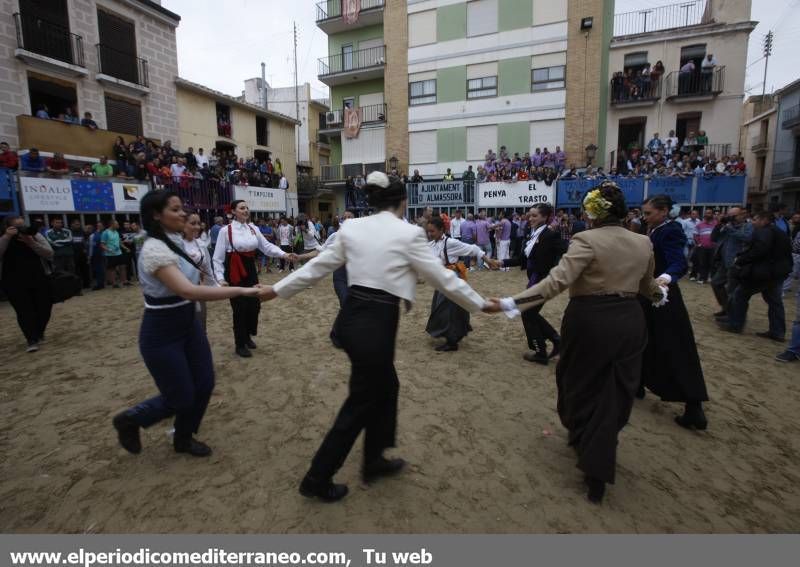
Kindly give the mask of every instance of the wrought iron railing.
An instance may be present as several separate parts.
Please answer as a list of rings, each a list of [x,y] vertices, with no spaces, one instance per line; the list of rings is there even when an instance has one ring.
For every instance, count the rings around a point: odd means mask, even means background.
[[[653,80],[648,77],[642,77],[626,78],[620,74],[610,80],[610,103],[616,105],[641,102],[653,102],[659,100],[661,96],[662,81],[661,77]]]
[[[103,44],[96,44],[97,49],[100,73],[119,79],[145,87],[149,87],[149,80],[148,63],[145,59],[138,57],[134,54],[124,52]]]
[[[775,162],[772,173],[772,177],[775,179],[780,179],[794,177],[800,177],[800,162],[794,159],[790,159],[779,162]]]
[[[340,17],[342,16],[342,0],[326,0],[316,4],[316,21],[319,22]],[[385,0],[360,0],[360,10],[363,11],[371,9],[384,7]]]
[[[711,72],[703,72],[699,70],[692,72],[685,72],[675,71],[668,74],[666,78],[666,98],[686,97],[710,95],[716,95],[720,93],[724,90],[725,71],[725,66],[715,66]]]
[[[15,13],[13,15],[15,23],[17,40],[17,46],[21,49],[81,67],[85,66],[83,46],[83,40],[81,36],[71,33],[67,28],[34,16]]]
[[[791,128],[799,124],[800,124],[800,104],[784,109],[781,115],[782,124],[781,124],[783,129]]]
[[[370,48],[336,54],[318,60],[318,75],[321,77],[334,74],[365,69],[372,67],[381,66],[385,65],[385,46],[378,46]]]
[[[361,114],[361,123],[364,124],[386,122],[386,103],[378,104],[359,107]],[[326,113],[325,125],[320,129],[334,129],[343,127],[343,120],[344,110],[338,109]]]
[[[759,134],[751,138],[751,150],[754,152],[760,152],[768,150],[768,140]]]
[[[702,19],[706,4],[705,0],[694,0],[660,7],[640,10],[614,15],[614,36],[622,36],[690,26],[702,23]]]

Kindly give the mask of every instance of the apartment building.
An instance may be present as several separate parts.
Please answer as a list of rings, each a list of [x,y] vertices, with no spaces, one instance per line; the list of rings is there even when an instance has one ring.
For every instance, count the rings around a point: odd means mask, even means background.
[[[800,80],[796,80],[775,93],[779,101],[776,120],[774,142],[774,162],[769,191],[769,202],[783,202],[793,211],[800,210]]]
[[[0,58],[0,98],[0,138],[22,148],[36,147],[45,153],[60,152],[76,159],[90,159],[110,152],[115,138],[120,135],[127,139],[140,135],[161,141],[177,139],[178,122],[174,81],[178,71],[175,32],[181,17],[162,7],[157,0],[0,0],[0,8],[6,21],[0,28],[0,43],[6,56]],[[88,111],[100,129],[93,131],[60,121],[35,118],[36,112],[45,110],[50,117],[55,118],[69,113],[81,118]]]
[[[611,41],[606,89],[608,93],[608,123],[606,137],[610,166],[614,166],[632,150],[643,147],[658,132],[663,140],[672,130],[681,141],[693,133],[705,132],[709,140],[706,152],[714,152],[718,158],[744,149],[739,142],[739,131],[742,119],[748,39],[756,24],[751,18],[751,0],[696,0],[687,2],[615,15],[614,36]],[[714,64],[702,63],[710,57]]]
[[[739,147],[748,167],[747,201],[752,210],[761,210],[766,208],[768,193],[775,155],[775,132],[778,119],[778,110],[776,97],[770,94],[751,96],[746,100],[743,110],[743,119],[739,139]]]

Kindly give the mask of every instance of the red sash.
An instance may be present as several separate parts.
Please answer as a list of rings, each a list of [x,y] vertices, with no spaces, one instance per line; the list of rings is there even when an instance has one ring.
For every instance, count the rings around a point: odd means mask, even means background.
[[[229,283],[235,286],[238,285],[247,274],[247,271],[243,262],[242,257],[254,258],[256,254],[255,250],[252,251],[242,252],[237,251],[234,246],[232,236],[232,224],[228,224],[228,233],[229,243],[232,249],[232,251],[228,253],[229,263]],[[250,228],[251,233],[255,234],[251,226]]]

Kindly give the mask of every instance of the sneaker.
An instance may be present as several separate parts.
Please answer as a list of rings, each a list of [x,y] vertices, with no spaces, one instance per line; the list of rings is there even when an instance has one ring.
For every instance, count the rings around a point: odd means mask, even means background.
[[[792,352],[787,350],[775,356],[776,361],[785,363],[794,362],[800,360],[800,356]]]
[[[696,278],[694,277],[690,277],[689,280],[692,281],[696,281]]]
[[[283,273],[284,270],[283,269],[279,269],[278,272],[279,273]]]
[[[27,353],[31,353],[39,351],[39,347],[38,343],[31,343],[27,345],[26,351]]]
[[[705,283],[704,280],[697,280],[697,282],[695,283],[702,285]]]

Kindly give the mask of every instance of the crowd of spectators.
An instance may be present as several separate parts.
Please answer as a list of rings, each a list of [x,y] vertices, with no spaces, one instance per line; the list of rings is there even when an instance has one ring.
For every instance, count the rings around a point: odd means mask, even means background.
[[[659,60],[652,68],[648,62],[643,68],[636,70],[631,68],[613,73],[611,83],[613,102],[621,102],[657,98],[661,81],[665,70],[663,63]]]

